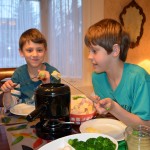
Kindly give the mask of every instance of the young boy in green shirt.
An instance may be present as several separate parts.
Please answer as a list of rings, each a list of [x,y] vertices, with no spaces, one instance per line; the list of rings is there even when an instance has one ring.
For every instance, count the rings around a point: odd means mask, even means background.
[[[15,70],[15,71],[11,79],[7,81],[3,84],[1,88],[4,92],[3,101],[4,106],[8,109],[18,103],[26,102],[26,100],[29,100],[34,101],[34,92],[37,87],[41,84],[50,83],[59,83],[61,79],[57,79],[51,75],[53,71],[57,71],[58,73],[58,70],[54,67],[45,62],[43,62],[45,57],[47,53],[47,42],[45,38],[40,31],[34,28],[30,29],[29,29],[23,33],[22,34],[19,41],[19,50],[21,57],[24,57],[26,61],[26,64],[21,66]]]
[[[128,34],[122,27],[120,23],[112,19],[104,19],[89,27],[89,28],[85,36],[85,42],[86,46],[90,49],[88,58],[90,59],[94,69],[94,73],[92,75],[92,81],[94,89],[96,95],[95,98],[98,101],[94,104],[99,114],[105,114],[110,113],[123,122],[127,125],[131,125],[142,124],[150,126],[150,75],[142,68],[138,66],[133,64],[125,63],[126,58],[128,50],[130,46],[130,39]]]

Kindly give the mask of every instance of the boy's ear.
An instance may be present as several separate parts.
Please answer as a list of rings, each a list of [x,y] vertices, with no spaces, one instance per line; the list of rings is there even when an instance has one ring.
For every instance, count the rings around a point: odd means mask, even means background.
[[[21,49],[19,49],[20,56],[23,57],[24,57],[23,53]]]
[[[113,47],[113,52],[112,50],[113,56],[118,56],[120,53],[120,48],[118,44],[114,44]]]

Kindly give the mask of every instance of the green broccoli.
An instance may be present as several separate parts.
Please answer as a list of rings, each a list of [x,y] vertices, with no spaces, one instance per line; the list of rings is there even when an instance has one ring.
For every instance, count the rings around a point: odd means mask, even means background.
[[[87,146],[95,146],[95,144],[96,138],[90,138],[86,140]]]
[[[76,150],[115,150],[116,148],[116,144],[114,144],[109,138],[98,136],[100,137],[94,138],[90,138],[85,141],[80,141],[77,139],[70,139],[68,140],[68,144],[69,144]]]
[[[77,141],[79,142],[75,144],[77,145],[74,145],[75,150],[86,150],[86,146],[87,147],[85,142],[83,141]]]

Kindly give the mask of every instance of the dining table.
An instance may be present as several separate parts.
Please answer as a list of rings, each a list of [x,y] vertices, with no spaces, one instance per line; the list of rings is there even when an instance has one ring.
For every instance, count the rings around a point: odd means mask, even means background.
[[[0,149],[3,150],[37,150],[44,145],[52,141],[50,140],[45,140],[40,138],[36,135],[35,126],[39,120],[40,119],[35,119],[34,121],[30,122],[29,123],[26,119],[26,116],[23,116],[15,115],[7,111],[6,113],[0,114]],[[75,134],[80,133],[79,126],[80,128],[80,124],[72,124],[72,129],[71,134]],[[123,140],[124,141],[119,141],[119,146],[118,150],[127,150],[127,146],[125,141]],[[106,118],[117,119],[109,113],[105,115],[96,115],[95,118]]]

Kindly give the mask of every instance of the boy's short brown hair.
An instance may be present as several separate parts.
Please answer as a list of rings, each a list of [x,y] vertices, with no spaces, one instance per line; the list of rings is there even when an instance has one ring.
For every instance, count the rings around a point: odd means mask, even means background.
[[[21,37],[20,35],[19,44],[19,48],[21,51],[26,42],[33,41],[31,42],[42,44],[44,45],[45,49],[47,49],[47,42],[44,36],[39,30],[35,28],[30,28],[32,29],[29,29],[22,33]]]
[[[109,55],[113,50],[113,46],[114,44],[118,44],[120,47],[120,54],[119,58],[123,61],[127,60],[126,59],[128,50],[130,46],[130,38],[127,32],[124,31],[123,28],[120,23],[112,19],[104,19],[100,21],[89,27],[89,28],[85,36],[85,42],[86,46],[91,47],[93,46],[91,45],[98,45],[104,48],[107,52]]]

